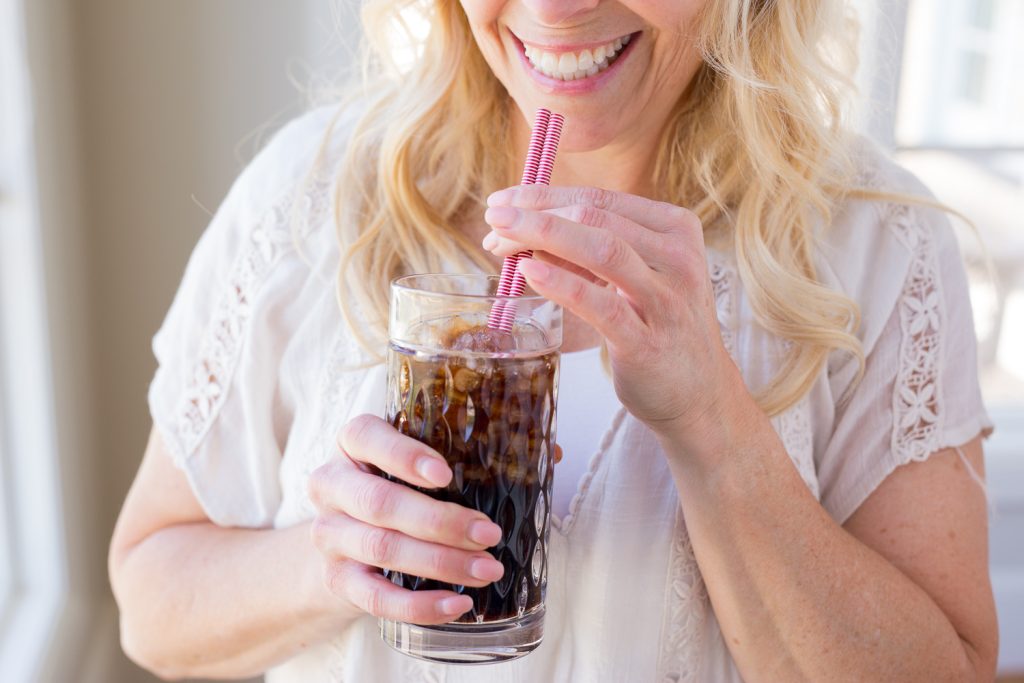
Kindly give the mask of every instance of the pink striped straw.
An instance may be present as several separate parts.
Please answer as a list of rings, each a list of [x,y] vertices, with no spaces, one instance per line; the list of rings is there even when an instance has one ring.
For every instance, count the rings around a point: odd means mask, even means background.
[[[521,183],[525,185],[535,183],[539,167],[542,161],[543,153],[551,112],[543,107],[536,112]],[[514,278],[519,254],[505,258],[502,269],[496,294],[498,296],[508,296]],[[503,312],[505,301],[499,300],[493,305],[487,324],[493,329],[502,329]],[[547,177],[550,178],[550,169]]]
[[[539,161],[536,179],[534,184],[548,185],[550,180],[564,122],[564,117],[557,113],[551,115]],[[533,257],[533,251],[524,251],[514,256],[514,274],[507,294],[511,297],[517,297],[522,296],[525,289],[525,279],[516,266],[520,261]],[[499,328],[506,332],[511,332],[518,310],[517,303],[510,301],[502,308]]]

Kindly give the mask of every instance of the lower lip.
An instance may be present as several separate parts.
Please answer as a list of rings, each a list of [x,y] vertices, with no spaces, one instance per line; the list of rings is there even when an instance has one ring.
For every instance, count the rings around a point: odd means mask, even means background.
[[[519,56],[525,70],[544,90],[551,94],[573,95],[590,93],[602,87],[613,78],[640,39],[641,32],[633,33],[629,43],[620,51],[615,60],[609,67],[595,75],[582,79],[566,81],[549,77],[534,68],[532,64],[526,56],[523,43],[513,35],[513,39],[518,48]]]

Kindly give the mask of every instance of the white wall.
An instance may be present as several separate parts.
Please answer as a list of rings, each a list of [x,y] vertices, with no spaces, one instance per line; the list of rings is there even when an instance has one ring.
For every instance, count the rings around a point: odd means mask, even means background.
[[[117,646],[115,613],[106,583],[105,556],[112,525],[141,456],[150,424],[144,395],[154,367],[148,343],[170,303],[189,254],[209,218],[202,206],[214,211],[235,176],[269,134],[303,107],[304,97],[290,80],[309,81],[309,68],[334,70],[345,60],[346,49],[329,49],[333,23],[328,0],[90,0],[25,0],[38,131],[46,274],[54,360],[67,541],[72,559],[68,573],[73,601],[57,631],[58,656],[48,663],[42,680],[118,683],[153,680],[126,661]],[[350,41],[355,28],[350,17],[341,28]]]

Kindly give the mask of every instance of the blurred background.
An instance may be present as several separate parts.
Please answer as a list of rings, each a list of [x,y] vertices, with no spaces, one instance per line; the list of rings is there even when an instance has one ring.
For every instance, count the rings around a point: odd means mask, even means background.
[[[274,130],[309,104],[307,88],[315,77],[343,73],[358,35],[357,0],[87,0],[0,0],[0,681],[136,682],[155,680],[129,663],[119,651],[114,604],[106,580],[105,559],[110,530],[142,454],[150,424],[144,395],[155,366],[148,345],[170,304],[189,253],[235,176]],[[970,268],[985,396],[998,430],[986,445],[992,507],[992,570],[1002,631],[1001,676],[1024,675],[1024,421],[1024,85],[1023,0],[857,0],[863,23],[858,127],[890,149],[946,202],[975,221],[977,236],[964,227],[962,245]]]

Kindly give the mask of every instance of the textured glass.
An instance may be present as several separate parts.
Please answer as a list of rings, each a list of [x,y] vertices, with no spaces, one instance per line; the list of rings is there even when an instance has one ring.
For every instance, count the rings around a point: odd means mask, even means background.
[[[542,571],[545,550],[540,546],[550,524],[546,501],[550,497],[553,412],[558,360],[557,351],[528,356],[490,357],[460,353],[414,351],[392,343],[388,357],[390,383],[386,419],[400,431],[431,446],[445,457],[455,476],[445,489],[422,491],[432,497],[480,510],[503,528],[502,541],[489,551],[505,566],[504,577],[484,588],[462,587],[391,572],[391,581],[410,589],[451,589],[473,597],[474,609],[460,618],[457,623],[487,623],[521,616],[541,605],[546,573]]]

